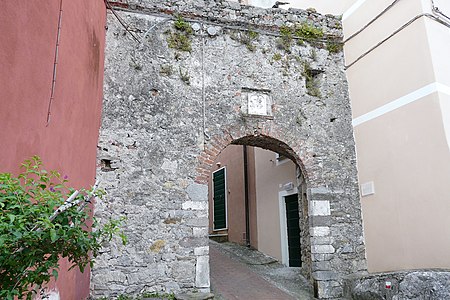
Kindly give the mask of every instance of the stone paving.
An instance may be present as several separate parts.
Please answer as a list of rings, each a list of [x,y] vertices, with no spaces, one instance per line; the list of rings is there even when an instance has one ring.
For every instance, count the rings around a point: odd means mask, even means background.
[[[241,246],[230,243],[218,243],[210,241],[210,250],[211,286],[216,299],[221,300],[244,299],[266,299],[270,300],[307,299],[313,299],[311,288],[308,286],[308,282],[301,276],[299,268],[289,268],[285,267],[272,258],[265,255],[257,251]]]

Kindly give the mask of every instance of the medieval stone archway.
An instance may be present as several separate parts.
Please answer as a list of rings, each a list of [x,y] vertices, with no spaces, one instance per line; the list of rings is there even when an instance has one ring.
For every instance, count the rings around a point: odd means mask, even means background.
[[[350,108],[344,71],[343,53],[326,50],[327,39],[297,42],[292,36],[288,41],[280,33],[280,27],[308,23],[321,28],[326,36],[331,38],[341,34],[336,18],[303,11],[263,10],[226,2],[212,1],[206,6],[179,6],[175,0],[169,3],[147,0],[145,6],[117,4],[117,14],[132,27],[139,43],[110,14],[108,21],[103,118],[99,141],[99,176],[109,196],[95,207],[98,218],[127,216],[125,231],[129,239],[128,246],[112,243],[99,258],[92,272],[92,292],[94,296],[106,296],[124,293],[135,294],[145,291],[173,291],[208,290],[208,243],[207,176],[215,156],[229,144],[245,144],[275,150],[294,160],[301,168],[305,181],[309,232],[304,232],[304,238],[309,240],[310,266],[308,273],[315,283],[317,295],[322,298],[342,297],[344,276],[366,270],[365,253],[356,172],[356,162]],[[175,27],[173,12],[185,17]],[[187,24],[193,28],[186,36],[179,28]],[[180,49],[176,38],[182,39],[188,49]]]
[[[308,181],[304,174],[305,167],[297,153],[286,143],[288,142],[292,143],[295,141],[282,141],[254,130],[250,135],[241,136],[240,130],[232,129],[222,136],[214,136],[208,144],[208,148],[203,151],[199,156],[197,170],[200,176],[196,178],[199,183],[204,183],[209,180],[208,188],[212,189],[211,177],[213,170],[222,168],[233,160],[242,158],[240,153],[235,151],[239,149],[242,153],[242,148],[233,148],[232,152],[227,152],[226,158],[220,155],[231,145],[249,146],[269,150],[291,160],[296,168],[296,178],[290,177],[294,185],[292,191],[297,191],[298,207],[300,232],[301,260],[302,273],[307,277],[311,279],[311,252],[309,219],[307,193]],[[253,215],[251,220],[252,224],[247,224],[253,228],[245,233],[253,235],[261,225],[257,225],[256,220],[256,210],[257,200],[255,195],[250,195],[254,202],[252,210]],[[239,192],[233,190],[231,193],[235,195],[233,199],[237,198],[241,200],[231,202],[227,201],[227,206],[237,205],[240,214],[247,209],[242,200],[242,195],[235,197]],[[232,180],[233,187],[238,189],[243,187],[238,186],[240,178],[237,183]],[[239,174],[229,174],[228,168],[226,171],[228,179],[229,178]],[[271,187],[278,192],[278,182]],[[256,164],[254,151],[252,151],[253,164]],[[277,210],[275,219],[280,218],[279,213],[282,212]],[[231,166],[231,172],[241,172]],[[213,164],[221,157],[219,166]],[[233,140],[229,140],[230,136],[229,132],[233,132]],[[209,205],[209,212],[211,215],[212,202]],[[238,222],[243,220],[238,220],[234,216],[233,220]],[[233,240],[238,241],[235,233]],[[208,173],[209,177],[204,177],[204,173]],[[274,197],[271,202],[277,202]],[[214,231],[209,227],[209,233]],[[233,159],[230,155],[237,155]],[[212,201],[212,194],[208,201]],[[248,247],[251,243],[247,239]],[[226,189],[230,194],[230,188]],[[255,194],[258,190],[252,190]],[[212,219],[210,215],[210,227]],[[244,222],[250,216],[246,216]],[[224,165],[223,157],[226,160]],[[236,227],[240,227],[235,222]],[[243,173],[249,173],[244,170]],[[259,224],[265,221],[259,221]],[[275,214],[275,211],[270,212]],[[268,162],[274,164],[275,162]],[[286,194],[293,194],[291,192]],[[236,214],[236,207],[234,211]]]

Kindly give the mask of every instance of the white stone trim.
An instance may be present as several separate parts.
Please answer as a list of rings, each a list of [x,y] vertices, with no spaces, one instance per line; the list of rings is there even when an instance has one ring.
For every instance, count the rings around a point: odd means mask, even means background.
[[[311,253],[314,254],[330,254],[335,253],[335,248],[331,245],[312,245],[311,249]]]
[[[209,288],[210,286],[210,276],[209,261],[209,257],[210,256],[207,255],[203,256],[198,256],[196,262],[196,268],[195,272],[196,272],[195,286],[198,288]]]
[[[352,120],[352,124],[354,128],[355,127],[385,114],[402,107],[413,102],[421,99],[433,93],[437,92],[441,92],[450,95],[450,87],[440,83],[434,82],[423,87],[388,103],[382,106],[360,116]]]
[[[331,215],[331,213],[330,202],[327,200],[312,200],[311,202],[310,200],[309,212],[310,216],[327,216]]]
[[[287,229],[286,208],[284,199],[287,195],[288,196],[295,194],[298,194],[298,190],[299,189],[295,188],[294,189],[287,191],[280,191],[279,193],[279,197],[280,231],[281,248],[282,260],[282,264],[289,266],[289,258],[287,234]]]
[[[346,19],[357,10],[360,6],[366,2],[366,0],[358,0],[348,9],[343,13],[342,20],[344,20]]]
[[[315,227],[311,227],[310,230],[310,236],[313,237],[325,237],[330,235],[330,228],[325,226],[317,226]]]

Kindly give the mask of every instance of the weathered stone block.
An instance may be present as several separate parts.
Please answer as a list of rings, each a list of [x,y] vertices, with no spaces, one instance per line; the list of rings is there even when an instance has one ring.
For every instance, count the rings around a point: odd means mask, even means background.
[[[320,299],[339,298],[343,295],[343,288],[339,282],[335,281],[318,281],[316,282],[317,286],[318,295]]]
[[[200,247],[194,248],[194,255],[199,256],[204,256],[209,254],[209,246],[203,246],[205,247]]]
[[[180,280],[184,280],[192,278],[193,280],[195,273],[195,264],[189,261],[179,261],[172,264],[171,265],[172,274],[173,278]]]
[[[328,245],[332,244],[333,239],[329,236],[322,237],[318,236],[320,237],[311,237],[310,239],[312,244],[319,245]]]
[[[187,237],[180,240],[179,244],[181,247],[190,248],[198,247],[207,245],[209,241],[204,238],[191,237]]]
[[[355,275],[348,278],[345,283],[345,296],[354,299],[420,299],[450,299],[450,272],[428,270],[416,271],[407,271],[386,273]],[[389,288],[386,287],[389,282]]]
[[[201,218],[188,219],[186,220],[186,224],[187,226],[200,227],[204,227],[209,225],[209,219],[205,217]]]
[[[203,210],[207,209],[207,202],[201,201],[203,202],[197,201],[187,201],[182,204],[182,209],[187,210]]]
[[[207,237],[208,235],[208,228],[206,227],[194,227],[193,229],[193,233],[194,237]]]
[[[196,282],[196,287],[209,287],[210,285],[209,270],[209,256],[205,255],[206,256],[199,256],[197,257],[196,270],[196,277],[195,284]]]
[[[208,201],[208,186],[204,184],[193,183],[188,186],[186,190],[190,199],[193,201]]]
[[[176,173],[178,169],[178,162],[176,161],[171,161],[165,158],[164,157],[164,161],[161,167],[161,169],[166,170],[164,171],[169,171],[173,173]]]
[[[312,251],[310,251],[314,254],[322,254],[335,253],[335,248],[331,245],[312,245]]]
[[[312,269],[313,271],[317,271],[330,270],[331,268],[331,263],[328,261],[315,261],[313,262],[312,263]]]
[[[314,227],[311,227],[310,230],[310,235],[316,237],[321,237],[328,236],[330,233],[330,228],[325,226],[318,226]]]
[[[315,216],[329,216],[331,213],[330,206],[330,202],[328,201],[317,201],[313,200],[315,201],[310,201],[310,212],[309,210],[310,215]]]
[[[316,271],[314,272],[313,273],[313,278],[316,280],[324,281],[330,280],[334,280],[339,278],[339,274],[337,272],[333,271]]]

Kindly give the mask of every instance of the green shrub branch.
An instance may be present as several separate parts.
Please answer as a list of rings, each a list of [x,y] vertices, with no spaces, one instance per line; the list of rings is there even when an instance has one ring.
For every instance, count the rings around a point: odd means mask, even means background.
[[[12,300],[16,297],[20,299],[30,299],[53,277],[58,278],[59,262],[60,257],[67,258],[72,265],[70,269],[78,267],[82,273],[87,265],[92,266],[93,260],[98,254],[103,244],[109,241],[117,234],[121,236],[123,243],[126,243],[126,237],[121,233],[119,227],[122,220],[112,220],[100,229],[96,219],[91,218],[89,204],[93,197],[101,197],[105,192],[96,189],[76,191],[68,186],[68,180],[55,171],[47,171],[42,168],[42,163],[39,157],[35,156],[22,164],[22,172],[16,177],[9,173],[0,173],[0,299]]]

